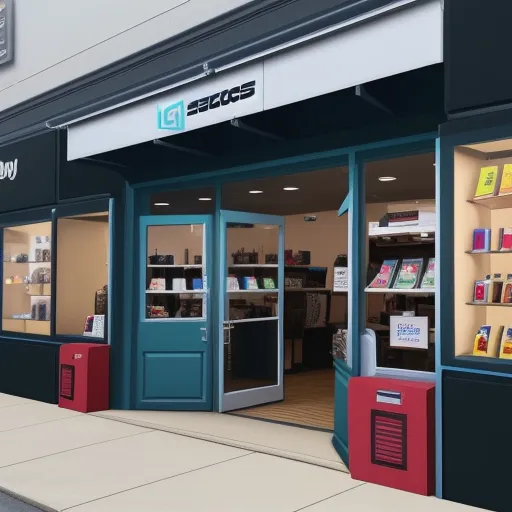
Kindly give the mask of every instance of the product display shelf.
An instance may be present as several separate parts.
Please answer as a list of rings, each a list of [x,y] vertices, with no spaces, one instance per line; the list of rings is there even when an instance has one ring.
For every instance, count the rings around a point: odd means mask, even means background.
[[[203,268],[203,266],[199,264],[195,265],[195,264],[171,265],[161,264],[163,265],[155,264],[149,264],[148,263],[147,268],[161,268],[174,269],[172,268],[181,269],[199,269]]]
[[[432,225],[416,226],[388,227],[369,227],[369,238],[373,239],[385,237],[402,236],[408,236],[406,235],[415,236],[420,236],[425,235],[434,234],[436,230],[436,226],[431,224]]]
[[[231,264],[230,263],[229,268],[278,268],[278,264]]]
[[[206,290],[202,289],[192,290],[187,290],[189,289],[185,290],[146,290],[146,294],[160,295],[164,295],[168,294],[172,295],[187,294],[187,295],[202,294],[206,293]]]
[[[234,294],[259,294],[263,293],[264,294],[269,293],[267,294],[274,293],[279,293],[279,289],[268,289],[261,288],[257,289],[251,289],[247,290],[241,289],[238,290],[234,289],[227,290],[227,293]]]
[[[512,250],[501,250],[500,230],[512,228],[512,194],[498,194],[501,183],[501,176],[506,166],[512,164],[512,158],[494,158],[490,155],[473,151],[469,153],[456,148],[454,156],[454,180],[457,185],[454,189],[454,324],[455,328],[454,345],[454,353],[461,363],[473,367],[477,364],[510,362],[510,357],[501,350],[510,343],[507,334],[512,324],[509,309],[512,305],[506,297],[507,286],[509,282],[507,278],[512,272]],[[474,197],[478,193],[482,194],[481,178],[493,169],[498,170],[494,192],[480,198]],[[485,290],[494,296],[482,301],[480,295]],[[491,230],[489,234],[482,235],[482,231],[475,234],[475,230]]]
[[[364,289],[366,293],[379,294],[384,294],[407,295],[418,295],[422,296],[435,295],[435,289],[423,289],[419,288],[411,289],[406,289],[384,288],[368,288],[368,287]]]

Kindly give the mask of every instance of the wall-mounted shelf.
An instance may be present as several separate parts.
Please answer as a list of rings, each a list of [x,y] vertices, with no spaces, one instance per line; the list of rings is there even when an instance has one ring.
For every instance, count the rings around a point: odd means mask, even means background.
[[[148,263],[147,268],[167,268],[188,269],[200,269],[204,266],[200,265],[156,265],[149,264]]]
[[[284,290],[287,292],[327,292],[332,291],[328,288],[297,288],[289,287]]]
[[[503,209],[512,208],[512,194],[506,194],[508,195],[494,196],[480,199],[476,199],[468,200],[468,202],[474,204],[483,206],[491,210],[496,210]]]
[[[227,290],[227,293],[232,293],[236,294],[243,293],[241,294],[254,293],[277,293],[280,291],[277,289],[254,289],[252,290]]]
[[[206,293],[206,290],[146,290],[146,294],[167,295],[172,294],[176,295],[177,294],[190,294],[188,295],[201,294]]]
[[[512,307],[512,303],[491,303],[473,302],[466,302],[466,305],[486,307]]]
[[[508,254],[512,254],[512,250],[502,251],[498,250],[484,251],[477,251],[469,250],[464,252],[467,254],[472,254],[476,255],[483,254],[503,254],[501,255]]]
[[[276,268],[279,266],[276,264],[232,264],[227,267],[229,268]]]
[[[366,288],[365,291],[366,293],[383,294],[408,295],[435,295],[435,289],[411,289],[377,288]]]

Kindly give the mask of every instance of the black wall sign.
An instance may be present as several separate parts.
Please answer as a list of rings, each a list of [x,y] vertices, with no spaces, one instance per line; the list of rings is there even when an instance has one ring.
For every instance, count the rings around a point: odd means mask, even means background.
[[[510,23],[512,19],[512,2],[508,0],[445,0],[444,24],[445,101],[447,113],[502,104],[512,102],[512,68],[509,64],[509,56],[512,49],[512,40],[510,36]]]
[[[0,147],[0,212],[14,211],[29,208],[54,204],[56,200],[56,177],[57,157],[56,132],[49,132],[42,135],[21,141],[8,146]]]

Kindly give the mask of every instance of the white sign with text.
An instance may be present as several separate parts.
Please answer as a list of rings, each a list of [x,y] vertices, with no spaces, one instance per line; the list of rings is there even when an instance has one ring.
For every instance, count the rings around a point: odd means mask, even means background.
[[[397,348],[407,348],[428,349],[428,317],[417,317],[395,316],[390,316],[390,346]]]

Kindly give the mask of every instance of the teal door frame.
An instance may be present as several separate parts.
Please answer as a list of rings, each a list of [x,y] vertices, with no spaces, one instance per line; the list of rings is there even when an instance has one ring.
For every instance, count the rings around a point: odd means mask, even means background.
[[[411,136],[392,139],[367,144],[260,163],[225,169],[214,169],[215,161],[212,162],[212,170],[192,175],[184,173],[172,178],[136,184],[132,187],[135,195],[132,210],[135,216],[127,224],[126,231],[137,226],[138,215],[149,213],[149,198],[152,193],[161,192],[163,187],[174,190],[211,186],[215,188],[216,203],[213,254],[220,255],[220,212],[223,183],[305,172],[337,166],[349,166],[349,192],[340,208],[340,214],[348,213],[351,238],[349,242],[349,251],[352,270],[352,276],[358,275],[361,283],[365,282],[363,259],[366,251],[365,224],[364,163],[371,160],[385,159],[409,155],[433,150],[437,132],[430,132]],[[351,332],[349,336],[351,347],[351,361],[347,364],[335,361],[336,376],[335,429],[333,443],[343,459],[348,463],[348,437],[347,418],[348,397],[347,388],[350,377],[360,375],[360,337],[364,328],[365,301],[364,286],[358,286],[353,278],[349,295]],[[214,389],[219,389],[218,339],[214,341],[213,375]],[[215,263],[211,285],[212,296],[217,296],[220,289],[220,274],[214,270],[220,266]],[[131,374],[137,371],[132,355],[131,362],[126,358],[123,363],[131,366]],[[219,396],[213,396],[214,410],[219,410]],[[220,320],[214,311],[211,318],[217,324]],[[125,332],[129,332],[129,317],[125,316],[127,328]],[[125,304],[125,313],[131,307]],[[131,239],[127,236],[127,246]],[[128,274],[126,278],[134,278]]]

